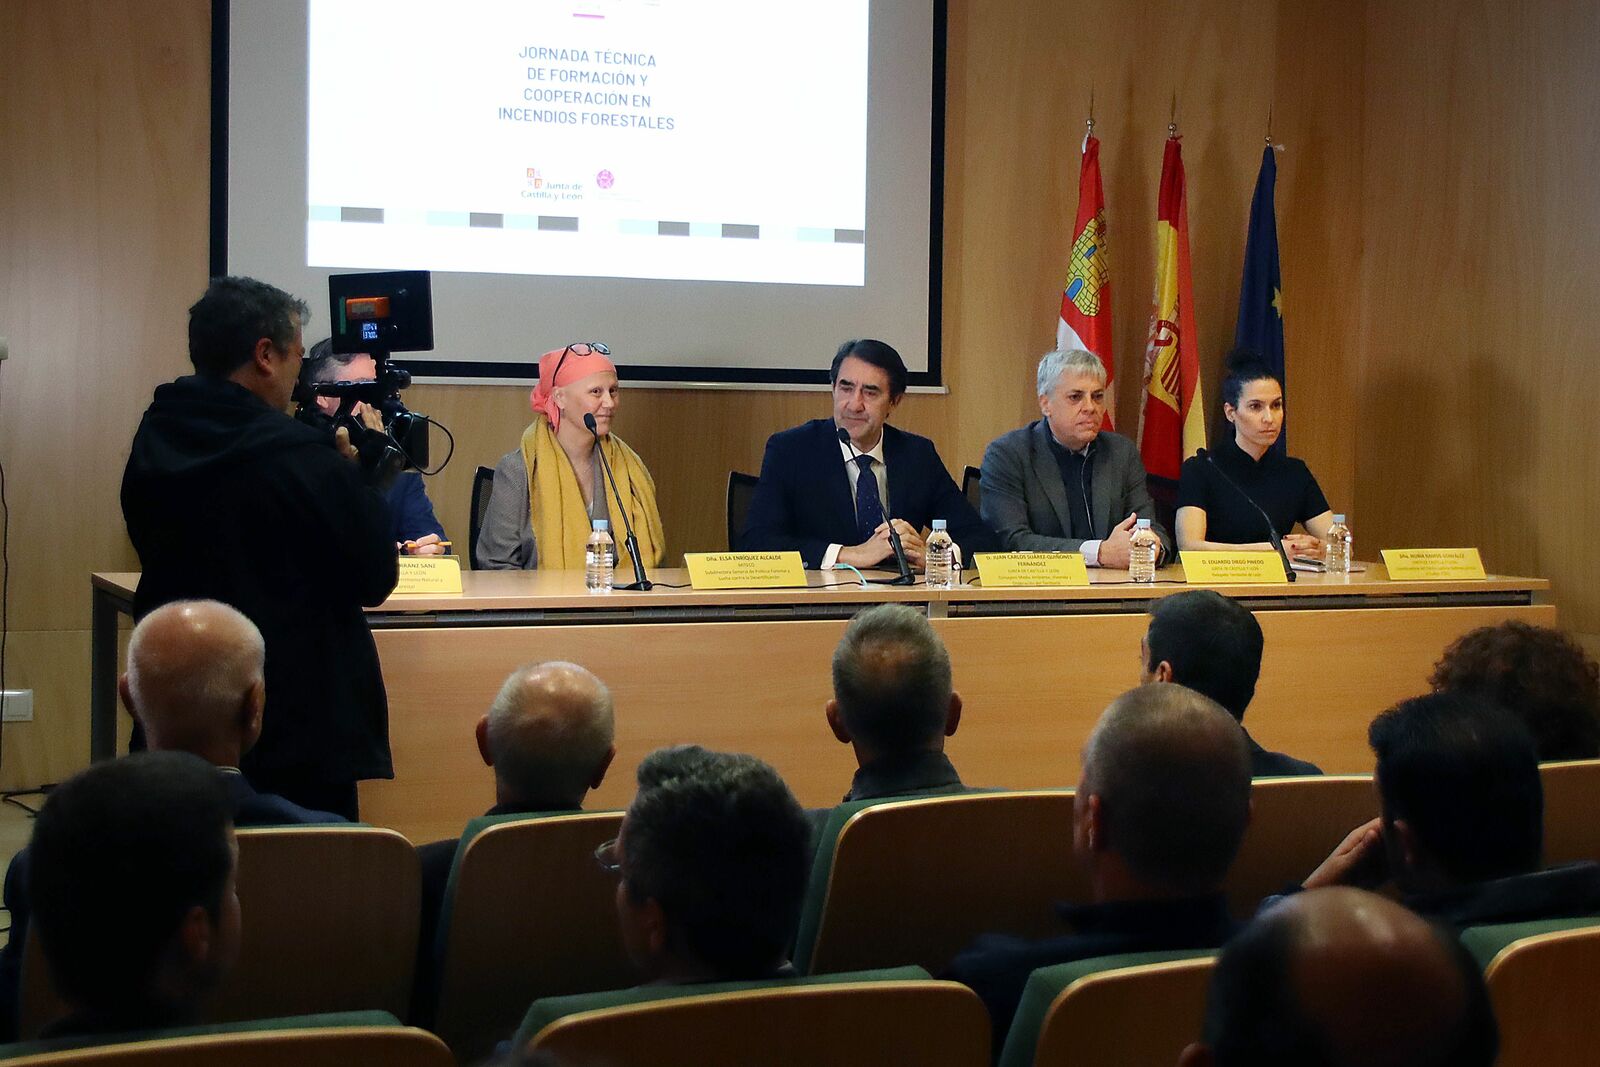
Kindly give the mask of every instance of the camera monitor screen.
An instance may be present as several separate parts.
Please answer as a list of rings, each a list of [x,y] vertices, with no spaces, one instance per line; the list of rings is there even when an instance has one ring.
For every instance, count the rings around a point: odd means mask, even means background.
[[[339,353],[359,353],[428,351],[434,348],[431,279],[428,271],[393,271],[331,275],[328,280],[333,351]]]

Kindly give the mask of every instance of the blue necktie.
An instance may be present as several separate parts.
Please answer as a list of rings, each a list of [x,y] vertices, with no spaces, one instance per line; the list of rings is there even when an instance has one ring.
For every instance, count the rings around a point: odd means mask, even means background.
[[[853,458],[860,468],[856,483],[856,513],[858,532],[861,542],[867,541],[884,521],[884,511],[876,478],[873,472],[874,460],[871,455],[862,454]]]

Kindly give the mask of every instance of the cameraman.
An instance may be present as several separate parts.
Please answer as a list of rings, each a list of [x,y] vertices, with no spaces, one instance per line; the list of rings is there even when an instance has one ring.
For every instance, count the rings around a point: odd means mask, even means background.
[[[420,474],[412,469],[397,474],[386,495],[392,518],[392,534],[398,548],[412,555],[435,555],[444,553],[445,531],[435,514]],[[319,382],[372,382],[376,380],[377,367],[373,357],[367,353],[345,354],[332,352],[331,339],[325,339],[312,346],[303,363],[300,378],[306,394]],[[382,429],[381,419],[376,411],[364,402],[357,402],[352,414],[370,428]],[[315,396],[316,408],[331,422],[341,403],[337,397]]]
[[[300,326],[310,313],[305,303],[270,285],[248,278],[218,277],[189,312],[189,354],[196,373],[159,386],[133,440],[120,497],[130,539],[144,568],[133,602],[136,618],[176,599],[217,599],[240,609],[265,637],[267,702],[261,738],[241,767],[258,791],[277,793],[303,806],[357,818],[357,780],[392,777],[386,698],[375,645],[362,608],[384,602],[397,581],[397,563],[386,501],[364,481],[346,430],[331,434],[300,423],[286,414],[304,356]]]

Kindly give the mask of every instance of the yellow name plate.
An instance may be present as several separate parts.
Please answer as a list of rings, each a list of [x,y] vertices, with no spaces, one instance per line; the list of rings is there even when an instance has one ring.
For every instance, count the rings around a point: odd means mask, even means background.
[[[1433,549],[1383,549],[1381,553],[1390,579],[1399,581],[1416,580],[1482,580],[1487,577],[1478,548],[1437,548]]]
[[[975,553],[974,558],[982,585],[986,588],[1019,587],[1082,587],[1090,584],[1085,561],[1081,553],[1052,552],[1046,553],[1015,552],[1011,553]]]
[[[399,556],[399,580],[393,592],[397,594],[459,594],[463,591],[459,556]]]
[[[797,551],[767,552],[689,553],[684,556],[693,589],[750,589],[806,587],[807,581],[801,556]]]
[[[1259,584],[1284,583],[1287,579],[1281,558],[1276,552],[1264,551],[1231,552],[1227,551],[1191,551],[1182,551],[1181,562],[1187,583],[1204,585],[1223,584]]]

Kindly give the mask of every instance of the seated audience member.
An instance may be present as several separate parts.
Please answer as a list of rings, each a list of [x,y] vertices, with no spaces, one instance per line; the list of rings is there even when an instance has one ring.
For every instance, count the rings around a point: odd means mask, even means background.
[[[852,619],[834,653],[832,664],[833,695],[824,710],[835,739],[854,748],[858,769],[843,801],[964,792],[966,788],[944,751],[946,737],[954,736],[960,721],[962,701],[952,687],[951,661],[945,646],[924,615],[906,605],[886,604],[864,609]]]
[[[1402,702],[1373,720],[1368,739],[1376,755],[1375,777],[1381,800],[1381,817],[1356,829],[1304,883],[1306,889],[1343,884],[1371,887],[1392,879],[1401,892],[1403,902],[1420,914],[1462,926],[1600,914],[1600,863],[1584,862],[1542,871],[1543,795],[1533,740],[1515,716],[1480,697],[1448,690]]]
[[[1175,682],[1210,697],[1241,722],[1254,695],[1261,668],[1264,641],[1261,627],[1251,612],[1215,591],[1196,589],[1157,599],[1149,608],[1150,622],[1141,644],[1142,682]],[[1254,777],[1317,775],[1323,773],[1311,763],[1264,749],[1245,731]]]
[[[1087,565],[1126,569],[1129,564],[1129,544],[1136,518],[1147,518],[1160,539],[1159,555],[1169,556],[1174,548],[1171,536],[1158,522],[1138,447],[1129,438],[1102,428],[1106,413],[1106,370],[1098,356],[1080,349],[1055,350],[1040,358],[1036,374],[1040,419],[991,441],[983,456],[981,505],[984,518],[1008,551],[1063,551],[1083,553]]]
[[[406,469],[398,474],[385,494],[392,518],[392,534],[397,546],[409,555],[443,555],[445,531],[435,514],[420,472]],[[373,357],[366,353],[333,353],[331,338],[316,343],[307,353],[301,367],[300,383],[307,388],[326,382],[374,382],[378,368]],[[377,413],[364,402],[358,402],[351,414],[374,429],[382,426]],[[319,411],[331,421],[342,405],[337,397],[317,396],[314,401]]]
[[[150,750],[183,752],[202,758],[217,768],[230,798],[230,820],[237,826],[344,823],[342,816],[303,808],[279,796],[257,792],[238,770],[241,758],[260,735],[265,701],[263,638],[253,622],[234,609],[216,601],[176,601],[155,609],[133,629],[128,648],[128,670],[118,681],[122,701],[142,729]],[[8,1038],[16,1033],[15,1011],[22,952],[33,905],[26,891],[32,852],[26,846],[13,858],[4,878],[3,901],[11,916],[11,933],[0,953],[0,1037]]]
[[[613,706],[609,690],[596,676],[577,664],[553,661],[520,667],[509,676],[476,728],[477,746],[484,763],[494,771],[497,803],[484,814],[491,816],[527,813],[573,812],[580,810],[587,793],[601,784],[615,755]],[[448,878],[460,841],[451,838],[417,847],[421,869],[424,960],[429,956]]]
[[[987,1005],[993,1027],[995,1054],[1002,1048],[1027,979],[1036,968],[1092,957],[1130,952],[1217,947],[1235,931],[1221,886],[1239,848],[1249,818],[1251,771],[1244,734],[1229,714],[1209,698],[1178,685],[1145,685],[1119,696],[1104,712],[1085,746],[1074,805],[1072,849],[1087,868],[1093,903],[1059,907],[1070,933],[1041,941],[985,934],[955,958],[945,976],[974,988]]]
[[[711,752],[696,746],[679,746],[650,753],[637,769],[638,791],[625,816],[618,838],[596,853],[603,865],[621,876],[616,901],[622,939],[647,984],[677,984],[756,980],[794,976],[787,955],[796,933],[811,860],[810,824],[787,786],[770,766],[748,755]]]
[[[611,429],[620,404],[619,380],[608,349],[600,343],[578,342],[545,353],[538,361],[538,381],[529,398],[534,415],[518,446],[503,456],[495,467],[489,503],[477,544],[479,564],[483,569],[581,569],[593,519],[608,519],[619,553],[619,585],[633,568],[622,550],[627,524],[615,511],[619,495],[638,540],[642,563],[647,569],[663,563],[666,542],[653,479],[642,458]],[[602,448],[616,482],[615,497],[600,458]],[[592,415],[597,428],[591,433],[583,420]]]
[[[1272,908],[1239,933],[1223,950],[1211,982],[1202,1040],[1184,1051],[1179,1067],[1267,1067],[1272,1064],[1305,1067],[1490,1067],[1498,1053],[1498,1030],[1480,969],[1456,938],[1390,900],[1354,889],[1331,888],[1303,894]]]
[[[1510,620],[1499,625],[1475,629],[1457,639],[1444,653],[1430,680],[1434,689],[1476,693],[1491,699],[1522,719],[1533,735],[1540,761],[1600,758],[1600,666],[1578,645],[1558,630]]]
[[[69,1015],[46,1028],[41,1038],[94,1038],[195,1024],[204,999],[236,961],[240,940],[240,912],[235,880],[236,857],[229,793],[214,769],[198,757],[178,752],[151,752],[93,765],[52,791],[36,821],[29,850],[33,858],[30,885],[38,937],[58,993],[69,1006]]]

